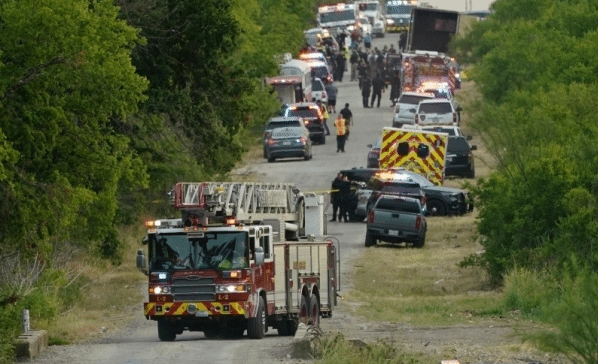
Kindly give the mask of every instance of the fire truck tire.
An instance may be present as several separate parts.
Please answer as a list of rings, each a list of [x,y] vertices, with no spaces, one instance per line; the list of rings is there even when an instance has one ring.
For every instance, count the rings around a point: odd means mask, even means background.
[[[158,334],[160,341],[174,341],[176,337],[176,333],[174,328],[171,323],[165,320],[159,320],[158,323]]]
[[[309,301],[310,311],[309,309],[310,315],[310,324],[313,325],[319,325],[320,323],[320,305],[318,297],[314,294],[312,294]]]
[[[204,329],[204,334],[207,339],[215,339],[218,335],[218,331],[215,329],[206,329],[205,331]]]
[[[266,313],[264,299],[260,295],[256,317],[253,317],[248,320],[248,325],[247,330],[249,338],[256,339],[261,339],[265,336],[266,328]]]
[[[304,323],[302,324],[308,325],[310,320],[310,313],[309,308],[308,301],[305,295],[301,296],[300,304],[299,319],[299,323]]]
[[[294,336],[297,329],[297,325],[295,321],[292,319],[285,319],[277,323],[277,329],[280,336]]]

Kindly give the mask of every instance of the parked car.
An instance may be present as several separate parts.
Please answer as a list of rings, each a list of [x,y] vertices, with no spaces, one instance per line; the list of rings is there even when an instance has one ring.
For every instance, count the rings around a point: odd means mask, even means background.
[[[403,242],[412,243],[414,247],[419,248],[424,247],[427,229],[427,222],[425,217],[425,213],[419,200],[414,198],[389,195],[382,195],[376,202],[368,214],[366,235],[365,240],[365,246],[369,247],[376,244],[378,240],[393,243],[401,243]]]
[[[399,128],[406,124],[414,124],[415,120],[415,115],[416,109],[421,100],[427,100],[435,98],[432,94],[426,94],[411,92],[403,92],[399,98],[395,106],[393,122],[393,127]]]
[[[322,62],[326,64],[330,70],[331,68],[326,57],[323,53],[319,52],[309,52],[307,53],[303,53],[299,54],[299,59],[307,62],[316,61]]]
[[[400,168],[398,169],[387,170],[372,168],[351,168],[339,172],[347,175],[349,180],[361,183],[361,188],[356,191],[357,203],[360,207],[361,216],[366,213],[367,203],[372,192],[367,186],[366,182],[377,174],[391,172],[396,176],[393,178],[401,179],[405,181],[418,183],[425,194],[426,198],[426,210],[428,214],[432,216],[455,215],[461,215],[474,210],[474,206],[467,191],[461,189],[451,188],[443,186],[437,186],[420,174]]]
[[[270,138],[271,134],[274,129],[286,127],[300,127],[305,128],[308,133],[307,128],[306,128],[302,119],[297,117],[271,117],[268,121],[264,129],[262,137],[263,151],[263,157],[267,159],[267,143]]]
[[[308,131],[303,127],[298,127],[287,127],[275,129],[273,130],[269,139],[268,140],[266,149],[268,162],[273,162],[278,158],[285,158],[300,157],[308,160],[312,158],[312,146]]]
[[[473,150],[477,150],[477,146],[469,144],[466,137],[462,136],[456,136],[454,137],[449,137],[447,149],[445,172],[445,176],[461,176],[469,178],[475,178],[475,171],[474,160],[472,152]]]
[[[382,137],[381,136],[373,143],[375,144],[369,144],[367,145],[370,149],[367,156],[367,168],[379,168],[379,160],[381,148]]]
[[[416,109],[414,124],[419,125],[441,125],[458,126],[459,122],[459,118],[457,110],[454,107],[452,101],[445,99],[432,99],[428,100],[422,100]]]
[[[312,97],[326,105],[328,104],[328,96],[324,84],[320,78],[314,78],[312,81]]]
[[[309,131],[310,139],[318,142],[321,144],[325,144],[325,135],[326,135],[324,123],[325,122],[324,117],[320,110],[319,106],[315,103],[311,102],[300,103],[290,104],[284,115],[286,117],[298,117],[303,119],[305,125]]]

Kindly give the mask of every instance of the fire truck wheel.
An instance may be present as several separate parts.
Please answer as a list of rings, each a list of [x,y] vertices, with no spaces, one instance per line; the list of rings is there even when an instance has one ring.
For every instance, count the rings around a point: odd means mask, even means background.
[[[176,337],[175,329],[174,328],[171,323],[165,320],[159,320],[158,323],[158,334],[160,341],[174,341]]]
[[[248,332],[248,336],[253,339],[261,339],[265,336],[266,328],[266,313],[264,299],[260,295],[256,317],[253,317],[248,320],[248,326],[247,330]]]
[[[217,337],[218,333],[216,329],[205,329],[204,332],[205,337],[208,339],[213,339]]]
[[[278,322],[277,325],[277,329],[280,336],[294,336],[297,329],[297,325],[296,322],[292,319],[285,319],[283,320]]]
[[[299,319],[299,323],[304,323],[302,324],[308,325],[310,320],[309,313],[310,313],[308,303],[306,296],[302,295],[301,297],[300,304]]]
[[[315,294],[312,294],[309,301],[310,305],[310,320],[311,325],[319,325],[320,321],[320,304],[318,298]]]

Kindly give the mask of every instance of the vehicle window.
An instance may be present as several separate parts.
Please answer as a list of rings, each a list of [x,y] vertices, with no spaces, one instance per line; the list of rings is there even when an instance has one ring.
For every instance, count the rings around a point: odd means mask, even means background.
[[[418,113],[427,114],[433,114],[431,113],[439,114],[443,114],[452,113],[452,109],[450,103],[444,102],[441,102],[437,103],[422,103],[419,105],[419,109]]]
[[[321,81],[314,81],[312,85],[312,91],[323,91],[324,89],[324,88]]]
[[[300,117],[307,118],[317,118],[319,117],[318,113],[316,109],[304,108],[302,109],[289,109],[288,116]]]
[[[465,138],[459,137],[452,137],[454,138],[449,138],[448,142],[447,151],[449,153],[464,152],[468,152],[470,148]]]
[[[420,205],[414,201],[409,201],[401,199],[385,198],[380,198],[376,205],[376,209],[381,209],[401,212],[416,213],[418,214],[421,213]]]
[[[399,98],[398,103],[401,104],[410,104],[415,105],[419,104],[420,101],[430,99],[430,97],[421,96],[409,95],[403,95]]]
[[[292,138],[298,138],[302,136],[303,136],[303,131],[301,128],[293,127],[290,127],[286,128],[280,128],[273,130],[271,138],[275,139]]]
[[[445,133],[449,135],[450,136],[456,136],[456,133],[455,128],[451,128],[433,127],[425,127],[421,129],[423,130],[437,132],[441,133]]]
[[[327,67],[323,66],[317,66],[312,68],[315,76],[322,79],[322,78],[326,78],[329,73]]]
[[[293,127],[300,127],[302,123],[298,120],[284,120],[286,121],[281,121],[271,122],[267,124],[266,129],[266,130],[270,130],[288,126]]]

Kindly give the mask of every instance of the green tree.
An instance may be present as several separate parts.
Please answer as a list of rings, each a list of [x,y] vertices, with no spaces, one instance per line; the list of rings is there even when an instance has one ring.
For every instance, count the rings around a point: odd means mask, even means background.
[[[0,191],[3,208],[0,212],[0,241],[4,253],[21,248],[32,254],[45,253],[67,240],[88,246],[93,241],[102,242],[114,232],[119,181],[129,180],[132,186],[144,187],[146,182],[144,167],[129,146],[128,138],[113,128],[113,119],[123,119],[137,111],[138,103],[143,101],[147,82],[136,74],[130,59],[130,50],[138,41],[137,32],[123,21],[117,19],[118,11],[109,1],[27,0],[17,2],[0,0],[0,50],[0,134],[6,137],[0,139]]]

